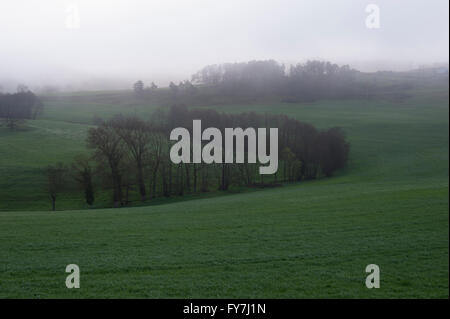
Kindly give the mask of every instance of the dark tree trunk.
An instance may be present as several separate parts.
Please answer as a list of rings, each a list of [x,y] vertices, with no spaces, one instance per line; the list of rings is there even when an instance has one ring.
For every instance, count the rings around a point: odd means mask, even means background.
[[[137,179],[139,187],[139,191],[141,196],[141,200],[144,201],[146,200],[146,191],[145,184],[143,176],[143,170],[142,165],[140,162],[138,165],[138,172]]]
[[[190,175],[189,166],[188,164],[184,164],[185,168],[186,182],[186,189],[189,194],[190,191],[190,187],[191,189],[190,182]]]
[[[225,178],[226,179],[225,175],[226,173],[225,174],[226,168],[225,163],[222,163],[221,166],[221,179],[220,190],[226,190],[225,184],[226,184]]]
[[[114,170],[112,174],[113,176],[113,197],[114,207],[119,207],[122,203],[123,195],[122,197],[121,179],[120,175]]]
[[[85,199],[87,204],[91,206],[92,205],[93,205],[95,199],[94,196],[94,191],[92,183],[92,181],[90,178],[86,181],[85,190]]]
[[[168,167],[166,166],[171,165],[165,162],[162,165],[162,178],[163,190],[163,194],[165,197],[169,197],[170,195],[170,190],[168,174]]]
[[[128,205],[129,203],[129,195],[130,185],[128,184],[127,183],[126,188],[125,201],[125,205]]]
[[[245,170],[247,182],[247,186],[251,186],[252,182],[251,170],[249,168],[249,164],[245,163],[244,166],[245,164]]]
[[[182,196],[184,192],[183,173],[183,163],[180,163],[178,167],[177,168],[177,178],[176,180],[178,184],[178,195],[181,196]]]
[[[201,192],[207,192],[208,190],[208,165],[206,165],[202,167],[201,174]]]
[[[52,211],[55,211],[56,209],[56,197],[55,195],[51,195],[52,205]]]
[[[193,167],[193,192],[195,193],[197,190],[197,166],[194,162]]]
[[[154,198],[156,197],[156,192],[157,178],[157,174],[159,167],[159,159],[155,164],[155,166],[153,170],[152,177],[153,180],[151,182],[152,188],[152,192],[151,197]]]
[[[169,197],[172,193],[172,167],[171,163],[169,163],[168,168],[168,195]]]

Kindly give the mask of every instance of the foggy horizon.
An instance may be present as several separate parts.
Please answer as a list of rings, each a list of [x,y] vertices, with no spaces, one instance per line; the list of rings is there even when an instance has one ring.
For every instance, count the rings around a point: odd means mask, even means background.
[[[0,267],[0,299],[141,300],[150,316],[162,314],[175,318],[282,318],[301,315],[310,304],[312,312],[337,311],[339,300],[398,300],[449,300],[449,0],[0,0]],[[415,308],[401,301],[402,311]],[[116,310],[110,301],[104,309]]]
[[[3,91],[13,90],[20,82],[34,89],[50,85],[67,91],[85,89],[130,89],[133,82],[140,79],[146,84],[154,82],[161,86],[187,79],[205,65],[272,59],[287,65],[314,59],[325,60],[341,65],[346,64],[360,71],[371,72],[381,70],[404,71],[432,65],[448,65],[449,45],[448,16],[449,2],[440,0],[428,1],[342,1],[338,3],[327,1],[306,2],[285,0],[281,1],[154,1],[148,2],[119,0],[112,3],[105,1],[61,1],[51,0],[39,3],[20,0],[0,3],[0,24],[2,43],[0,54],[0,85]],[[368,29],[365,22],[368,14],[365,9],[370,2],[380,7],[380,28]]]

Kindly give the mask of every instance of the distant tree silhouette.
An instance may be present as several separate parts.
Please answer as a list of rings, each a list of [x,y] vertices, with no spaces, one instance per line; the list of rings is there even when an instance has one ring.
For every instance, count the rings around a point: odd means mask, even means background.
[[[203,68],[192,76],[192,80],[196,83],[218,88],[222,94],[235,97],[264,97],[269,95],[281,97],[283,101],[310,101],[322,98],[340,98],[367,95],[367,87],[355,79],[359,72],[346,65],[342,66],[328,62],[314,60],[290,66],[288,73],[283,64],[280,64],[273,60],[253,61],[239,63],[227,63],[219,65],[210,65]]]
[[[140,96],[142,96],[144,92],[144,83],[140,80],[138,80],[135,84],[134,82],[133,88],[135,95]]]
[[[154,91],[159,87],[153,82],[152,82],[150,88],[150,90]]]
[[[169,90],[172,97],[176,97],[178,94],[179,88],[175,83],[171,82],[170,82],[169,86]]]
[[[28,119],[35,119],[43,110],[43,103],[37,98],[35,94],[30,91],[24,86],[20,86],[17,93],[11,94],[0,94],[0,118],[5,126],[12,130],[16,129]]]

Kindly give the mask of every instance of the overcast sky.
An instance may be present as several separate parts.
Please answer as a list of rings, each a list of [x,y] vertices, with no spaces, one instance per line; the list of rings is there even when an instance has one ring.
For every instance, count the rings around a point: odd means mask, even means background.
[[[350,65],[364,71],[387,69],[401,70],[439,62],[448,62],[449,48],[449,0],[308,0],[160,0],[72,0],[0,0],[0,81],[22,82],[32,86],[47,84],[91,83],[95,80],[117,82],[119,86],[134,80],[154,81],[163,85],[169,80],[189,79],[192,73],[207,64],[246,61],[256,59],[274,59],[284,63],[302,62],[314,58]],[[378,5],[380,10],[380,28],[366,28],[366,6],[372,3]]]

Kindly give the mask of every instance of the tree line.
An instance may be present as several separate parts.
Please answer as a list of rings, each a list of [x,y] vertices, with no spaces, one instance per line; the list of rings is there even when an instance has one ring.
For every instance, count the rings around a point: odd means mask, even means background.
[[[147,88],[141,80],[134,83],[133,88],[136,97],[154,101],[161,105],[187,104],[192,105],[207,105],[225,103],[261,101],[270,98],[288,103],[309,102],[321,99],[371,99],[375,97],[393,97],[406,94],[405,92],[413,87],[414,82],[412,78],[399,76],[393,81],[387,81],[382,72],[366,73],[353,69],[347,65],[339,65],[326,61],[313,60],[286,66],[273,60],[243,62],[207,65],[191,76],[191,80],[182,81],[176,84],[172,81],[167,88],[159,88],[153,81]]]
[[[153,82],[151,82],[150,86],[146,86],[142,80],[139,80],[133,84],[133,91],[135,96],[139,99],[148,99],[155,100],[159,104],[168,104],[172,105],[182,101],[186,102],[193,99],[197,100],[197,99],[202,97],[199,93],[199,88],[190,81],[189,80],[181,81],[177,84],[171,81],[167,88],[159,89],[158,91],[158,86]]]
[[[217,190],[226,191],[233,187],[267,187],[277,185],[283,182],[293,182],[319,178],[332,175],[336,170],[344,167],[348,161],[349,145],[342,130],[338,127],[320,131],[313,126],[285,116],[253,113],[228,114],[206,109],[190,109],[182,105],[157,110],[148,121],[132,116],[119,115],[107,120],[99,121],[96,127],[89,129],[86,143],[91,155],[79,155],[69,167],[60,163],[46,168],[49,194],[52,200],[52,206],[54,210],[57,194],[63,190],[68,178],[77,183],[84,193],[86,202],[91,206],[94,202],[95,189],[111,192],[111,200],[114,207],[126,206],[131,202],[131,194],[138,196],[140,200],[145,201],[160,197],[181,196],[187,194],[207,192]],[[192,133],[192,123],[193,119],[201,119],[203,127],[215,127],[223,132],[226,127],[253,127],[278,128],[279,168],[276,174],[263,176],[258,173],[259,163],[215,163],[211,164],[199,163],[172,163],[169,154],[174,141],[169,140],[171,129],[178,127],[184,127]]]
[[[217,64],[205,66],[191,76],[191,80],[182,81],[178,83],[171,82],[167,88],[159,88],[153,81],[147,88],[142,81],[137,81],[132,87],[137,98],[168,106],[181,103],[189,105],[211,105],[233,103],[246,103],[274,101],[280,101],[286,103],[311,102],[322,99],[362,99],[367,101],[375,99],[385,99],[397,102],[401,102],[410,96],[409,91],[416,87],[428,86],[432,83],[448,85],[448,73],[440,75],[434,72],[428,73],[411,71],[405,72],[361,72],[346,65],[339,65],[326,61],[312,60],[287,66],[274,60],[259,60],[246,62]]]
[[[287,69],[284,65],[272,60],[265,61],[256,61],[210,65],[203,68],[192,76],[192,80],[196,83],[219,88],[223,94],[238,96],[262,96],[273,95],[281,97],[285,101],[311,100],[327,98],[337,98],[354,97],[365,94],[367,87],[359,82],[357,76],[360,72],[351,68],[347,65],[341,66],[325,61],[309,61],[292,65]]]

